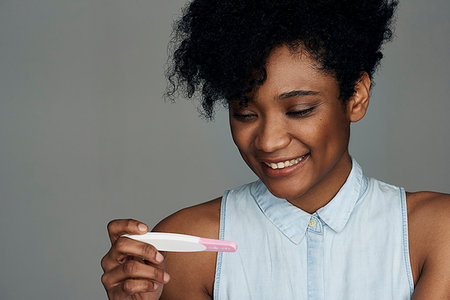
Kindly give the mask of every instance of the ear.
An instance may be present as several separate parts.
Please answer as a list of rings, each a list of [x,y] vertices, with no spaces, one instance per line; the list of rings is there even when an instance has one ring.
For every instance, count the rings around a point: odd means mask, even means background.
[[[346,105],[348,118],[352,122],[356,122],[362,119],[366,113],[368,107],[369,101],[371,80],[367,72],[362,72],[361,76],[355,86],[355,92]]]

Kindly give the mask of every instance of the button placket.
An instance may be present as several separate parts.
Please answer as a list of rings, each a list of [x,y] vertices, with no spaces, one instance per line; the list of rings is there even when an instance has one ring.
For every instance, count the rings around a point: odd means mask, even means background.
[[[307,235],[306,233],[307,241],[307,276],[308,296],[308,300],[324,300],[323,263],[323,237],[323,227],[321,221],[315,216],[311,216],[308,226]]]

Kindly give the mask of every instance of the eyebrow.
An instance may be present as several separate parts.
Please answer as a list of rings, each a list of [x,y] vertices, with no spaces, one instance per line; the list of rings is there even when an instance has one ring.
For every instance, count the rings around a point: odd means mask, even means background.
[[[316,95],[320,93],[316,91],[302,90],[295,90],[289,92],[283,93],[278,96],[278,99],[284,99],[297,96],[303,96]]]

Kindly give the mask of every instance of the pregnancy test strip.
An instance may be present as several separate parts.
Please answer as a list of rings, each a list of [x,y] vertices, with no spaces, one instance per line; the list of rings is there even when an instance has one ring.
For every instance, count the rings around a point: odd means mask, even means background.
[[[221,240],[203,238],[190,235],[156,232],[150,232],[140,235],[132,235],[126,234],[122,236],[139,241],[145,242],[153,245],[156,249],[160,251],[183,252],[214,251],[212,252],[234,252],[237,250],[237,246],[234,242]]]

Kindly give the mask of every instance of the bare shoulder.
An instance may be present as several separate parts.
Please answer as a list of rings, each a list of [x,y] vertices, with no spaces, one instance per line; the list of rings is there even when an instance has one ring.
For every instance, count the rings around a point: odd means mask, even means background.
[[[407,193],[407,197],[408,219],[410,228],[413,234],[419,234],[420,239],[425,239],[431,242],[435,242],[438,244],[446,241],[445,240],[446,235],[450,234],[449,225],[450,227],[450,195],[448,194],[432,192],[417,192],[413,193]]]
[[[209,238],[218,238],[220,214],[221,197],[207,202],[183,209],[171,215],[164,219],[154,227],[153,231],[178,233],[196,235]]]
[[[217,254],[213,252],[203,252],[181,253],[169,252],[166,257],[166,270],[171,276],[171,280],[164,288],[161,299],[212,299],[216,260]],[[220,213],[221,197],[211,201],[191,207],[183,209],[166,218],[156,225],[153,231],[187,234],[209,238],[213,238],[217,239],[219,235]]]
[[[450,194],[441,193],[435,192],[423,191],[421,192],[407,192],[408,211],[414,211],[421,210],[422,208],[426,208],[425,213],[430,211],[428,210],[436,211],[442,208],[446,208],[450,207]]]
[[[441,193],[429,192],[418,192],[414,193],[407,193],[408,223],[409,240],[411,264],[415,285],[414,299],[433,299],[450,299],[450,195]]]

